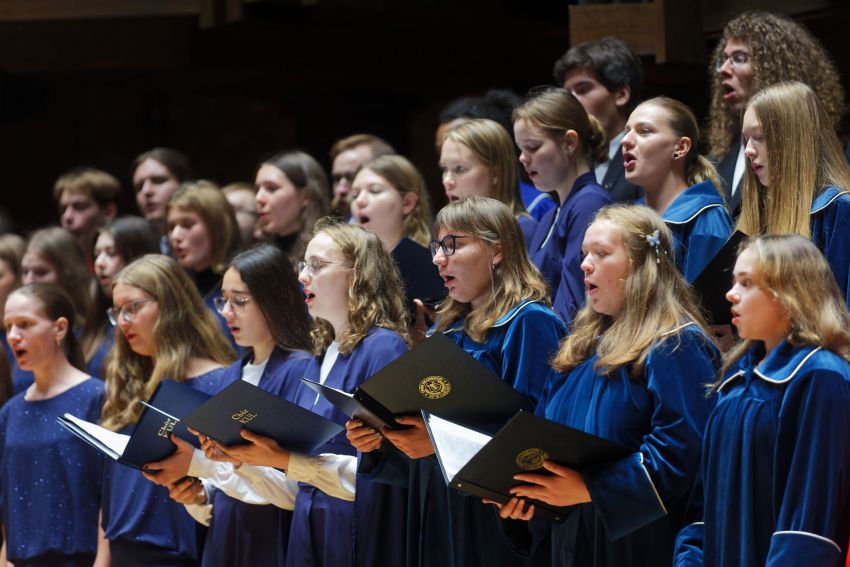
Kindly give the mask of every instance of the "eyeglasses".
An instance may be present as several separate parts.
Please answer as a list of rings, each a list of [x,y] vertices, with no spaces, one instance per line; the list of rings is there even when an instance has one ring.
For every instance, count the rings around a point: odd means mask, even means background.
[[[349,185],[352,183],[356,175],[357,174],[353,173],[340,173],[332,174],[331,179],[332,177],[332,184],[337,185],[343,181],[347,181]]]
[[[325,265],[339,265],[343,266],[344,264],[337,262],[322,260],[314,256],[306,260],[303,260],[298,263],[298,272],[299,276],[306,268],[309,276],[314,276],[320,272]]]
[[[219,313],[223,313],[228,303],[234,313],[244,313],[246,306],[251,300],[251,298],[238,296],[229,298],[219,296],[214,299],[214,305]]]
[[[119,317],[128,323],[133,320],[140,309],[144,304],[157,301],[154,299],[146,299],[129,302],[117,309],[113,307],[107,308],[107,317],[111,324],[117,326]]]
[[[739,68],[745,65],[749,62],[749,54],[745,51],[737,50],[728,55],[721,53],[719,54],[715,63],[715,70],[719,73],[728,60],[733,68]]]
[[[445,236],[442,240],[436,241],[438,240],[431,241],[430,245],[430,249],[432,257],[436,256],[438,250],[442,250],[444,256],[450,256],[454,254],[456,250],[456,239],[468,237],[468,235],[456,235],[450,234]]]

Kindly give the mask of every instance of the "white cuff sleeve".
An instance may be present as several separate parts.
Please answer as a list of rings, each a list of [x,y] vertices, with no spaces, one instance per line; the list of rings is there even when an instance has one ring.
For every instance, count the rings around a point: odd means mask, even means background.
[[[355,492],[357,461],[356,456],[329,454],[314,456],[292,453],[286,475],[288,479],[307,483],[334,497],[350,501],[355,500]]]
[[[211,522],[213,505],[212,504],[212,494],[215,488],[205,480],[201,479],[207,499],[207,504],[201,505],[184,505],[187,512],[199,523],[206,526],[209,526]]]

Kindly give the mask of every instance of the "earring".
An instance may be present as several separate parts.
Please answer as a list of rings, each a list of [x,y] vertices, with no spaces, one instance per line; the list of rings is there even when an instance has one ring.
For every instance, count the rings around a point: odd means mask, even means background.
[[[681,158],[681,154],[679,151],[675,151],[674,153],[673,151],[673,158],[675,159],[679,159],[680,156]]]

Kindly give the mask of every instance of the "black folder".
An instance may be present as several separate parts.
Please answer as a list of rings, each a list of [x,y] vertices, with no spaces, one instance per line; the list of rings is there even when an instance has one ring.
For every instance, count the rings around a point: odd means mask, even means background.
[[[249,443],[239,434],[243,428],[263,436],[274,438],[281,447],[300,453],[312,453],[342,431],[343,427],[319,415],[242,380],[237,380],[183,419],[184,424],[225,445],[236,445]]]
[[[381,429],[397,429],[401,426],[394,421],[394,416],[417,414],[423,409],[479,430],[495,431],[519,410],[532,408],[530,400],[494,374],[444,335],[435,334],[424,341],[417,347],[391,363],[364,382],[350,395],[303,378],[304,384],[324,396],[347,415],[361,419],[373,427]]]
[[[504,504],[511,498],[509,488],[523,483],[512,479],[517,473],[550,474],[542,465],[544,459],[578,470],[601,463],[618,460],[635,452],[631,449],[585,432],[554,422],[524,411],[518,412],[496,435],[491,437],[423,411],[426,426],[447,484],[458,491]],[[535,506],[535,516],[562,523],[573,506],[554,507],[536,500],[530,500]]]
[[[710,324],[729,324],[731,320],[730,304],[725,295],[731,287],[732,281],[732,273],[740,244],[746,240],[747,235],[740,231],[735,231],[713,258],[693,281],[692,286],[700,302],[703,313]]]
[[[209,395],[177,382],[166,380],[160,383],[147,404],[157,406],[161,411],[153,411],[151,407],[145,406],[131,436],[114,432],[67,414],[56,418],[58,422],[81,439],[114,460],[141,471],[146,463],[159,461],[173,454],[176,449],[175,445],[168,439],[171,432],[199,448],[198,438],[190,433],[180,419],[210,399]]]

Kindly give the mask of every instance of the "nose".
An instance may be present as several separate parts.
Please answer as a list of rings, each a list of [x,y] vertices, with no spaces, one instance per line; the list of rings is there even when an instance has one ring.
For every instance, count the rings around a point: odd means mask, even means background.
[[[737,285],[733,285],[727,292],[725,297],[728,301],[734,305],[740,302],[740,296],[737,290]]]
[[[265,205],[267,201],[268,194],[265,188],[259,188],[255,196],[255,204],[258,209]]]
[[[15,346],[21,340],[21,336],[17,325],[11,325],[7,333],[7,339],[11,346]]]
[[[580,268],[587,276],[592,273],[594,269],[593,265],[589,258],[589,254],[583,257]]]
[[[756,156],[756,151],[752,144],[752,139],[747,140],[744,150],[744,156],[751,160]]]
[[[449,258],[443,253],[442,247],[438,247],[437,250],[432,259],[432,263],[438,266],[442,266],[446,264]]]
[[[28,272],[25,272],[22,280],[25,285],[31,284],[33,283],[37,283],[38,279],[31,271],[26,271]]]
[[[522,165],[527,165],[531,163],[531,158],[523,149],[520,154],[519,159],[520,163],[524,164]]]
[[[176,242],[181,242],[183,235],[183,230],[179,225],[175,225],[171,230],[170,235],[172,240]]]
[[[447,191],[455,187],[456,182],[454,176],[449,170],[445,170],[442,175],[442,182],[445,190]]]
[[[301,284],[305,286],[309,284],[311,280],[309,273],[309,266],[306,266],[298,272],[298,280]]]
[[[61,216],[61,221],[64,226],[71,226],[73,218],[73,209],[69,206],[64,209]]]
[[[634,132],[635,131],[631,130],[625,134],[622,140],[622,146],[624,151],[627,151],[633,148],[635,144],[634,139]]]
[[[364,208],[368,203],[368,196],[367,191],[360,191],[352,201],[358,208]]]

